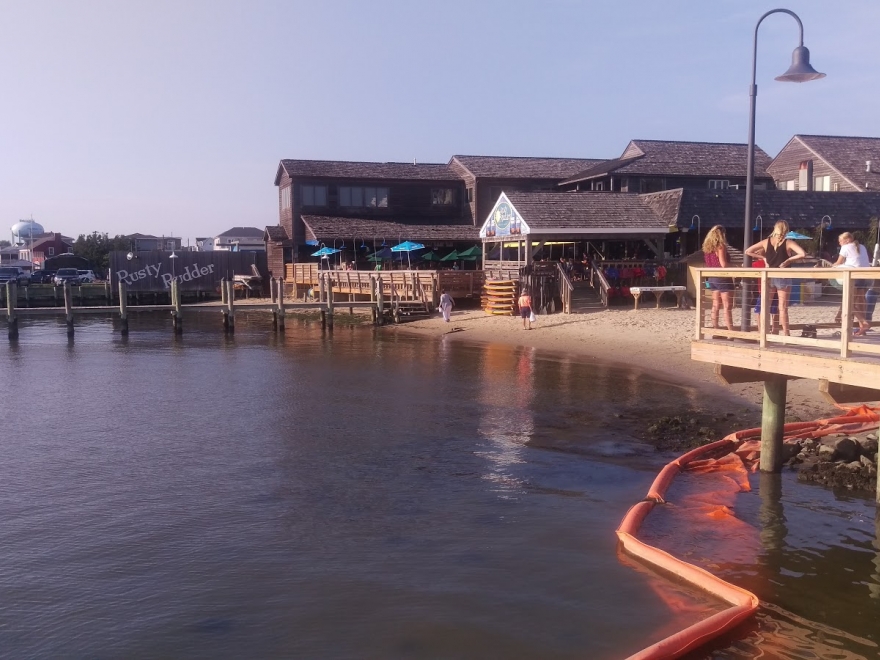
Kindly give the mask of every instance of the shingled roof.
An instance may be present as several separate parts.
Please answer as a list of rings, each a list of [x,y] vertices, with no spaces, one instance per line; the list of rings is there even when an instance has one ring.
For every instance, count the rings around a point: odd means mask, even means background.
[[[444,164],[425,163],[367,162],[310,160],[297,160],[285,159],[280,161],[274,185],[279,185],[282,174],[286,172],[289,177],[315,177],[345,179],[376,180],[398,180],[459,181],[459,177]]]
[[[289,240],[286,230],[281,225],[274,225],[270,226],[265,226],[264,239],[274,242],[281,242]]]
[[[476,177],[507,179],[535,179],[560,180],[604,161],[600,159],[566,158],[521,157],[480,156],[468,155],[454,155],[449,164],[456,162],[466,169]]]
[[[248,237],[261,237],[264,235],[264,231],[256,227],[242,227],[234,227],[217,235],[217,237],[221,237],[230,236],[239,237],[243,236]]]
[[[795,135],[789,143],[798,141],[846,179],[856,188],[861,191],[870,190],[880,190],[880,138],[813,135]],[[866,161],[872,161],[872,172],[866,171]]]
[[[529,226],[533,234],[545,232],[559,233],[612,235],[617,234],[665,234],[669,232],[670,221],[674,224],[676,214],[669,209],[675,206],[675,198],[681,194],[681,190],[663,192],[672,202],[667,209],[650,195],[639,195],[626,193],[596,192],[563,193],[557,192],[515,192],[505,193],[508,199]]]
[[[832,227],[850,230],[867,229],[871,217],[880,216],[880,193],[786,191],[778,190],[754,190],[753,218],[760,217],[765,230],[779,220],[786,220],[792,228],[816,228],[825,214],[832,218]],[[742,229],[744,220],[745,190],[720,191],[684,190],[681,199],[677,221],[678,227],[690,227],[693,215],[699,215],[703,229],[719,224],[727,228]]]
[[[644,140],[632,140],[619,158],[602,162],[562,181],[560,185],[569,185],[610,174],[621,175],[673,176],[713,177],[746,177],[748,144]],[[758,176],[764,176],[771,159],[764,151],[756,146],[755,159],[755,170]]]
[[[407,223],[369,218],[339,217],[304,215],[302,217],[306,230],[307,239],[325,242],[337,239],[350,239],[354,237],[369,240],[380,238],[389,240],[438,241],[454,241],[479,240],[479,230],[468,221],[451,221],[447,224],[433,224]]]

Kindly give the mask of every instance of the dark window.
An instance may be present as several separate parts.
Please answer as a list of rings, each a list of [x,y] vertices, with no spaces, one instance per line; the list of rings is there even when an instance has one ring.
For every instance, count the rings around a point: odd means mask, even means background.
[[[708,185],[709,189],[728,189],[730,186],[729,180],[709,180]]]
[[[312,206],[323,207],[327,205],[327,187],[318,185],[301,185],[302,197],[302,206]]]
[[[373,208],[388,208],[388,203],[389,189],[386,187],[361,187],[339,186],[339,207],[345,207],[360,208],[364,207]]]

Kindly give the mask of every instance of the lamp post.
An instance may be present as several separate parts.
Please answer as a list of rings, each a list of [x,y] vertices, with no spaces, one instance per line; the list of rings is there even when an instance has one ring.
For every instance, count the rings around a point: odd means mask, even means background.
[[[756,24],[753,45],[752,75],[750,90],[750,107],[747,164],[747,174],[744,223],[744,244],[743,267],[750,267],[750,258],[744,253],[750,246],[750,233],[752,226],[753,191],[754,185],[755,127],[757,86],[756,81],[757,40],[759,26],[765,18],[776,13],[785,13],[795,19],[799,28],[799,46],[793,50],[791,67],[784,73],[774,79],[778,81],[791,82],[805,82],[825,77],[825,74],[817,72],[809,63],[809,51],[803,44],[803,26],[799,17],[792,11],[780,8],[769,11],[762,15]],[[750,326],[748,285],[742,287],[742,312],[741,331],[748,331]]]
[[[759,241],[763,239],[763,220],[760,214],[755,218],[755,224],[751,231],[759,231]],[[760,222],[760,227],[758,226]]]
[[[819,252],[818,256],[821,260],[822,256],[822,248],[824,232],[826,229],[830,229],[832,225],[832,218],[828,215],[824,215],[821,219],[819,225]],[[827,219],[827,226],[826,223],[826,217]]]
[[[696,219],[697,227],[697,241],[696,250],[699,250],[701,245],[700,241],[701,237],[700,222],[700,216],[695,214],[692,218],[690,229],[694,229],[694,222]]]

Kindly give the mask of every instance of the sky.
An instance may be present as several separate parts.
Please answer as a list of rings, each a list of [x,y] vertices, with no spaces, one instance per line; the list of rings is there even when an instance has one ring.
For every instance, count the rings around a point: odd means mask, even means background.
[[[136,232],[184,237],[213,236],[232,227],[278,224],[278,201],[274,178],[281,158],[445,163],[455,154],[615,158],[632,138],[746,143],[754,29],[759,17],[778,3],[753,0],[441,0],[210,0],[64,0],[0,0],[0,239],[21,218],[33,217],[47,229],[71,236],[97,231],[116,235]],[[875,45],[880,6],[876,0],[791,0],[784,6],[800,15],[814,66],[828,78],[801,85],[772,80],[786,70],[799,36],[796,22],[784,13],[767,17],[758,36],[756,143],[773,157],[794,134],[878,136],[880,76]]]

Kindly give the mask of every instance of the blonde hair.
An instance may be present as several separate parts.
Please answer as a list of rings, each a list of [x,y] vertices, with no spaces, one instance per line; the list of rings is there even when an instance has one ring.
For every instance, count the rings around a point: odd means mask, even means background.
[[[724,227],[720,225],[715,225],[710,229],[705,238],[702,245],[702,251],[707,254],[715,252],[721,247],[726,246],[726,236]]]
[[[788,224],[785,220],[780,220],[775,223],[773,231],[770,237],[777,236],[783,239],[789,233],[790,229]]]
[[[839,235],[838,239],[844,239],[848,243],[853,243],[858,246],[859,244],[858,240],[854,236],[851,232],[844,232]]]

